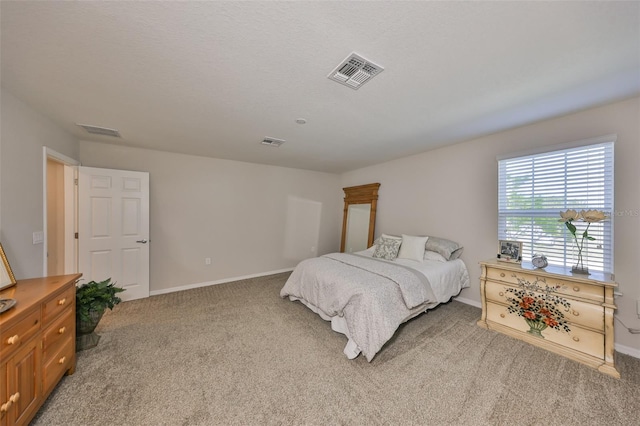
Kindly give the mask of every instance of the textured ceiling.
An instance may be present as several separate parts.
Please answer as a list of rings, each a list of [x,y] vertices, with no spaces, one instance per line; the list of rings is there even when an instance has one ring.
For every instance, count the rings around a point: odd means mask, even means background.
[[[339,173],[459,141],[640,94],[640,4],[636,2],[104,2],[0,2],[1,35],[1,77],[3,87],[49,117],[78,138],[189,154]],[[356,91],[325,78],[329,72],[353,51],[385,67],[385,71]],[[122,140],[89,135],[73,123],[89,124],[119,129]],[[279,149],[260,145],[264,135],[287,140]],[[300,116],[308,120],[304,126],[294,123]]]

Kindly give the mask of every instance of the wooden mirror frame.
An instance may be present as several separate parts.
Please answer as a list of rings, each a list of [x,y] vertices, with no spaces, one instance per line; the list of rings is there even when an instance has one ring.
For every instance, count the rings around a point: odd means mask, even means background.
[[[345,248],[349,205],[354,204],[371,204],[369,223],[368,239],[367,248],[371,246],[374,240],[375,224],[377,206],[379,183],[373,183],[364,185],[342,188],[345,194],[344,201],[344,211],[340,252],[344,252]]]

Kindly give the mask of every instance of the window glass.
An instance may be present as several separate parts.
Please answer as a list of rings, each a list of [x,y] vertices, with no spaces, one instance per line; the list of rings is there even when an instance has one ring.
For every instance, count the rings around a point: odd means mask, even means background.
[[[577,256],[576,242],[561,220],[560,213],[568,209],[604,211],[608,217],[605,221],[589,223],[581,221],[573,222],[577,229],[578,244],[588,225],[588,235],[595,240],[585,239],[582,252],[585,266],[595,270],[613,272],[613,142],[606,142],[499,160],[498,234],[499,240],[514,240],[523,242],[523,261],[530,261],[534,253],[545,253],[549,264],[569,267],[575,264]]]

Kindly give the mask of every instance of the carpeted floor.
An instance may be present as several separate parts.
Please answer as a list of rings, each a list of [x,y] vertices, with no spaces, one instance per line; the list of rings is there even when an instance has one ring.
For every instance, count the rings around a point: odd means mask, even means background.
[[[476,325],[481,310],[454,301],[405,323],[370,364],[362,357],[350,361],[341,353],[347,338],[330,330],[330,325],[299,303],[279,298],[279,291],[289,274],[281,274],[153,297],[121,304],[106,314],[97,330],[102,337],[98,347],[79,353],[76,374],[64,378],[33,421],[33,425],[229,425],[279,424],[358,425],[362,424],[443,425],[640,425],[640,360],[617,353],[617,361],[622,378],[618,381],[580,364]]]

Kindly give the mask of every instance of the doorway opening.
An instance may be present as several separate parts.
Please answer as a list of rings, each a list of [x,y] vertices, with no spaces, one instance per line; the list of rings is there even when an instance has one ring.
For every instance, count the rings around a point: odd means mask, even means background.
[[[43,204],[44,208],[43,221],[44,238],[43,257],[43,271],[45,276],[69,274],[78,272],[78,247],[76,235],[77,229],[77,168],[79,162],[44,146],[43,151]]]

